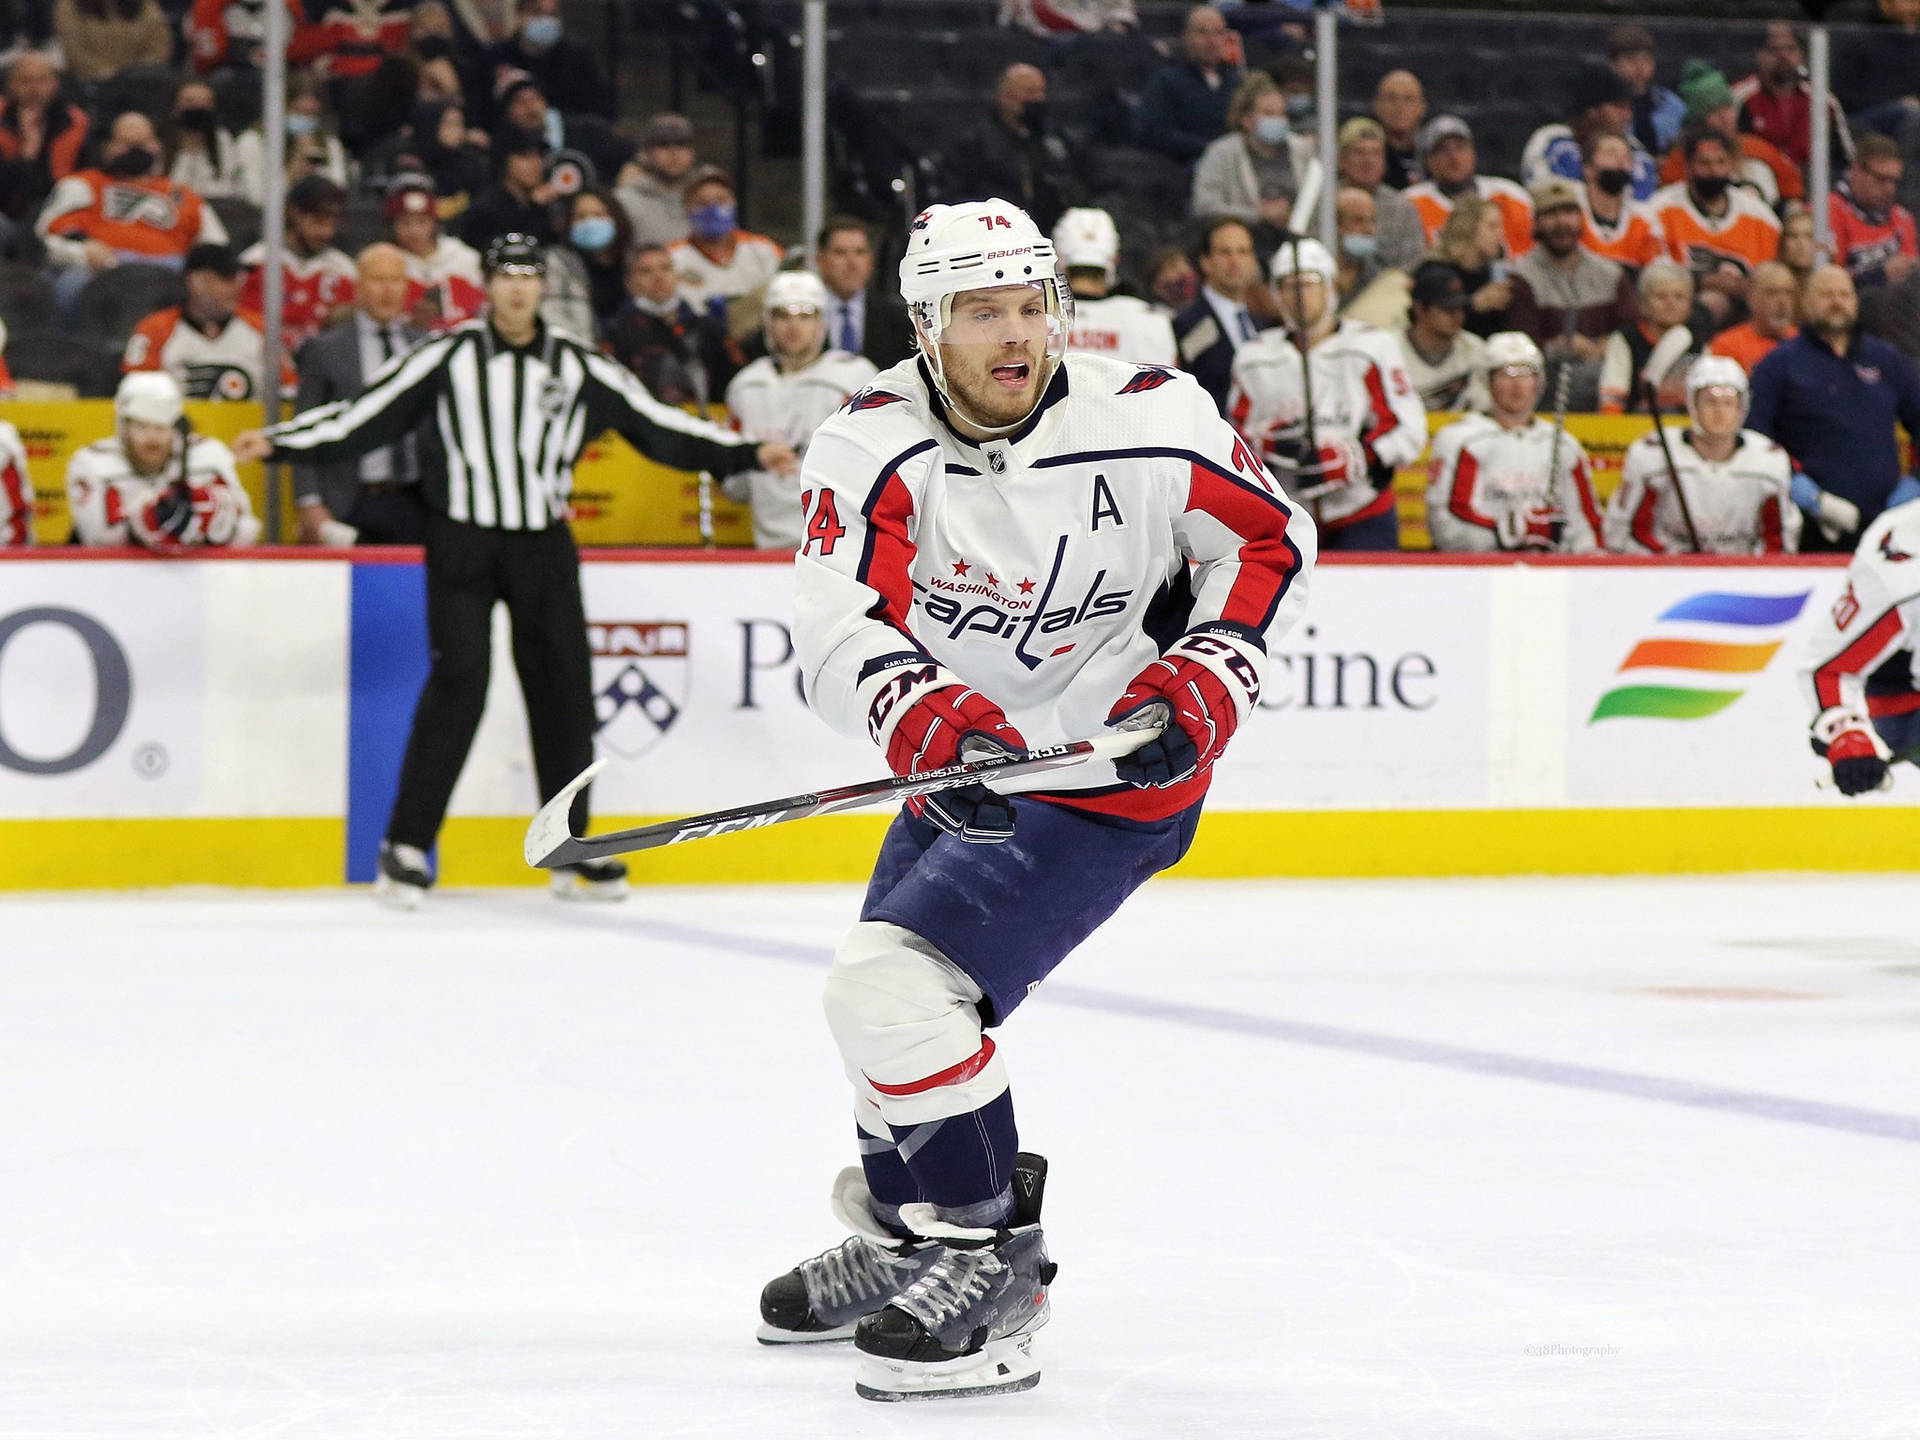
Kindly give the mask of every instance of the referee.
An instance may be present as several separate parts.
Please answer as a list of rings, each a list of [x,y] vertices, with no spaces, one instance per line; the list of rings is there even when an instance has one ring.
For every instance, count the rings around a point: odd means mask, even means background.
[[[539,318],[546,267],[537,241],[517,232],[495,238],[484,255],[489,311],[385,363],[359,397],[314,407],[279,425],[235,438],[236,460],[345,461],[400,439],[432,413],[445,448],[445,472],[422,477],[430,511],[425,550],[431,670],[416,710],[379,866],[376,894],[402,908],[412,909],[433,880],[427,860],[483,711],[489,678],[491,614],[496,601],[505,601],[543,803],[591,762],[595,714],[578,553],[566,519],[573,467],[587,443],[612,428],[661,465],[724,476],[758,467],[790,473],[796,460],[789,446],[756,444],[655,400],[632,374],[571,335],[549,329]],[[619,899],[626,893],[626,866],[601,860],[554,871],[556,894]],[[587,822],[584,792],[573,815],[577,830]]]

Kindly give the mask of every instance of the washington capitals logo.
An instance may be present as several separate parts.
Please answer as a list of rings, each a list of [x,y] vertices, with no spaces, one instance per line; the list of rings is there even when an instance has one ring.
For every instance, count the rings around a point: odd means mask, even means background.
[[[910,233],[925,230],[930,223],[931,209],[921,211],[909,226]]]
[[[1117,394],[1122,395],[1142,393],[1159,388],[1173,379],[1173,372],[1163,367],[1142,367],[1122,388]]]
[[[1879,545],[1880,552],[1883,558],[1891,563],[1900,563],[1912,559],[1912,555],[1896,548],[1893,543],[1891,532],[1883,535]]]
[[[869,388],[860,391],[852,396],[847,402],[844,408],[846,413],[856,413],[882,407],[889,404],[902,402],[904,397],[890,392]]]

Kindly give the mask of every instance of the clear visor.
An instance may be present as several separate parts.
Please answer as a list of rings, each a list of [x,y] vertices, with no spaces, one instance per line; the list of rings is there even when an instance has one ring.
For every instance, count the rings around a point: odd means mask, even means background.
[[[1033,409],[1066,351],[1073,311],[1072,294],[1060,280],[1048,280],[966,291],[913,305],[912,312],[917,330],[927,343],[924,351],[943,397],[971,421],[988,429],[1011,427]]]
[[[1709,411],[1714,419],[1724,424],[1728,417],[1736,417],[1734,424],[1743,423],[1748,407],[1748,396],[1733,385],[1717,384],[1699,387],[1689,394],[1689,408],[1696,420],[1701,419],[1703,411]]]

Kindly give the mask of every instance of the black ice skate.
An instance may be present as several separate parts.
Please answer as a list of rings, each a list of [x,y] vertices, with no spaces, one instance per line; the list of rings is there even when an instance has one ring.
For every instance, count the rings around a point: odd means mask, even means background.
[[[853,1339],[855,1322],[884,1305],[922,1273],[942,1252],[938,1241],[902,1239],[887,1232],[874,1217],[862,1170],[849,1166],[837,1179],[832,1198],[833,1212],[856,1233],[843,1244],[810,1259],[769,1283],[760,1296],[763,1321],[756,1334],[763,1345],[817,1343]]]
[[[1047,1165],[1043,1157],[1023,1152],[1017,1158],[1014,1185],[1014,1212],[1009,1227],[998,1231],[962,1229],[937,1222],[928,1206],[907,1206],[904,1217],[917,1231],[942,1240],[940,1252],[923,1274],[889,1303],[858,1323],[854,1336],[861,1358],[855,1389],[865,1399],[886,1401],[1004,1393],[1029,1389],[1039,1383],[1039,1365],[1030,1352],[1031,1337],[1050,1317],[1048,1289],[1058,1268],[1048,1259],[1038,1218]]]
[[[574,864],[554,867],[550,873],[550,890],[557,898],[573,900],[622,901],[628,896],[628,869],[625,863],[616,859],[588,859]]]
[[[383,840],[380,847],[377,874],[374,885],[374,895],[382,903],[396,909],[413,910],[433,882],[426,853],[416,847]]]

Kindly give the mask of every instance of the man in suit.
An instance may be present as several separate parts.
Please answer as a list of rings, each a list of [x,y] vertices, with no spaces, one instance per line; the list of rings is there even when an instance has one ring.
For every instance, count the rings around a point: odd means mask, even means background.
[[[1259,266],[1250,229],[1242,220],[1223,216],[1210,221],[1203,227],[1196,262],[1203,282],[1199,298],[1173,318],[1180,367],[1192,374],[1224,414],[1233,358],[1239,347],[1258,333],[1260,324],[1248,307],[1248,297],[1259,283]]]
[[[428,510],[418,487],[424,462],[431,462],[431,422],[398,442],[345,462],[294,466],[300,537],[305,544],[419,544],[425,541]],[[369,246],[358,257],[356,302],[349,319],[325,329],[300,350],[297,411],[304,412],[329,401],[359,397],[376,371],[390,358],[404,354],[427,336],[404,315],[409,285],[405,252],[383,241]]]
[[[882,370],[913,354],[914,339],[904,305],[896,296],[877,292],[870,286],[876,267],[870,234],[863,222],[850,216],[835,216],[824,224],[816,241],[814,267],[829,291],[827,347],[862,356]]]

